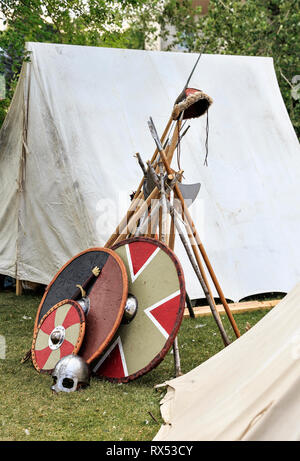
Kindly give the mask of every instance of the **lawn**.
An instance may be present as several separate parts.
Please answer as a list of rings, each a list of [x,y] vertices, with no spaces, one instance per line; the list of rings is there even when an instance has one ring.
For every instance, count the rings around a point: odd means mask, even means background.
[[[37,441],[135,441],[152,440],[162,423],[159,407],[159,403],[165,392],[164,387],[158,391],[153,387],[173,377],[174,371],[173,355],[170,351],[162,363],[155,369],[138,380],[125,384],[114,384],[92,378],[88,388],[80,392],[53,394],[50,388],[52,381],[50,376],[37,373],[30,361],[23,364],[20,361],[31,345],[34,321],[40,297],[35,295],[28,294],[18,297],[11,291],[0,292],[0,333],[1,345],[5,344],[5,350],[0,349],[0,440],[22,441],[26,440]],[[183,373],[187,372],[206,360],[223,348],[223,344],[215,323],[212,317],[199,317],[195,319],[185,318],[179,332],[178,339]],[[242,334],[246,332],[247,322],[252,326],[265,315],[267,310],[235,315],[235,319]],[[230,337],[234,340],[234,335],[225,317],[224,324]]]

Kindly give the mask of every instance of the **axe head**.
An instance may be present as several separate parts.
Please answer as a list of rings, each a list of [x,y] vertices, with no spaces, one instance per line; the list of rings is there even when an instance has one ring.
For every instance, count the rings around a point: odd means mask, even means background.
[[[186,184],[178,183],[178,186],[180,190],[185,202],[188,207],[193,203],[197,196],[199,192],[201,185],[200,183],[190,184]]]

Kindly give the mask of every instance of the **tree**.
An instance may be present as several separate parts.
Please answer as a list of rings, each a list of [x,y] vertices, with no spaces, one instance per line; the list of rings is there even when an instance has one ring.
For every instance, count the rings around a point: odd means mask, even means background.
[[[300,95],[298,89],[300,85],[300,71],[299,66],[300,44],[298,37],[300,18],[300,5],[298,0],[210,0],[208,13],[201,16],[201,7],[194,8],[191,0],[24,0],[0,0],[1,11],[7,22],[7,29],[0,34],[0,46],[4,51],[0,71],[5,72],[7,83],[7,98],[0,102],[0,124],[1,124],[14,89],[15,84],[23,60],[27,58],[24,49],[25,41],[35,41],[84,45],[142,49],[159,34],[163,37],[168,37],[171,49],[177,46],[191,52],[201,52],[205,46],[205,52],[210,53],[261,56],[272,56],[281,92],[296,132],[300,136]],[[170,25],[175,32],[170,36]]]
[[[143,1],[138,0],[30,0],[0,0],[1,13],[5,20],[7,27],[0,35],[0,47],[2,51],[2,56],[0,64],[0,72],[4,73],[6,78],[6,98],[0,102],[0,126],[7,111],[23,61],[29,58],[25,50],[25,42],[29,41],[112,47],[127,48],[143,48],[148,34],[152,34],[157,14],[161,12],[162,0]]]
[[[205,44],[205,52],[211,53],[256,56],[273,56],[279,86],[292,122],[299,137],[300,133],[300,70],[299,66],[300,46],[299,36],[300,14],[300,4],[298,0],[210,0],[208,15],[202,16],[198,13],[191,19],[187,14],[183,22],[180,15],[170,11],[169,20],[176,27],[176,33],[173,38],[172,46],[176,43],[180,45],[184,44],[187,50],[191,52],[201,51]],[[179,3],[173,0],[173,4]]]

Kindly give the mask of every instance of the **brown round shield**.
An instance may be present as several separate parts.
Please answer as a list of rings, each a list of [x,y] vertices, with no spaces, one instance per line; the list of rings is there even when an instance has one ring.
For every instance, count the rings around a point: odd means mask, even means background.
[[[92,248],[80,253],[67,262],[55,276],[48,286],[38,309],[35,327],[35,331],[40,320],[52,307],[63,299],[73,299],[77,292],[76,301],[80,302],[81,295],[77,285],[85,286],[89,307],[85,315],[86,329],[85,336],[79,354],[88,363],[98,357],[111,341],[121,322],[128,293],[128,282],[126,269],[121,259],[114,251],[104,248]],[[94,278],[91,271],[96,267],[100,268],[100,274]],[[86,287],[86,280],[92,281]]]
[[[85,318],[84,313],[80,305],[75,300],[64,300],[54,306],[48,311],[42,319],[34,335],[32,347],[32,360],[35,368],[40,372],[51,373],[60,359],[70,354],[77,354],[81,346],[85,331]]]
[[[137,313],[134,318],[129,324],[120,326],[110,345],[98,359],[91,364],[92,371],[97,377],[120,382],[128,382],[146,373],[158,365],[163,359],[174,341],[182,320],[185,303],[185,286],[182,268],[176,256],[166,245],[155,239],[138,237],[124,240],[112,248],[123,259],[128,275],[128,293],[133,295],[137,299],[138,305]]]

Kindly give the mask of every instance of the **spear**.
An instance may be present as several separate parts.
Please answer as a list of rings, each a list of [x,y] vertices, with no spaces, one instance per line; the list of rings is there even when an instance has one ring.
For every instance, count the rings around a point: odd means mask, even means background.
[[[207,43],[208,42],[206,42],[203,47],[199,54],[195,63],[189,75],[185,85],[182,91],[175,101],[175,104],[179,102],[181,100],[185,98],[185,90],[186,90],[193,75],[201,57],[206,47]]]

